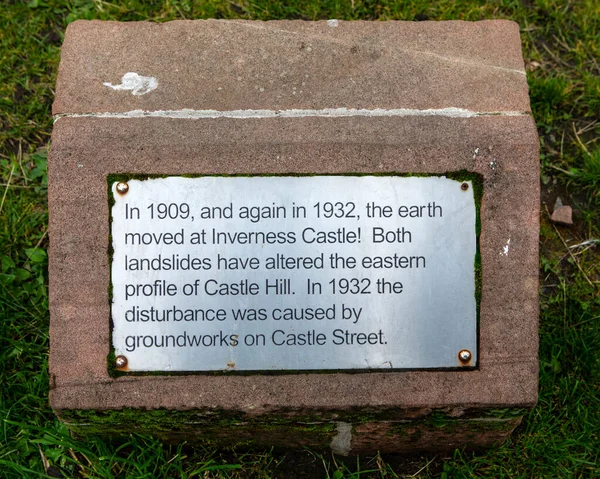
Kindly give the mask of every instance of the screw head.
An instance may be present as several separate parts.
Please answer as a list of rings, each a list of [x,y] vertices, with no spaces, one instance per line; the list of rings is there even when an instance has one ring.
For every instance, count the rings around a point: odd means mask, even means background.
[[[469,362],[472,358],[472,354],[469,350],[463,349],[465,350],[461,350],[458,354],[458,357],[461,363],[465,364]]]
[[[116,357],[115,362],[117,368],[123,368],[127,366],[128,362],[126,357],[122,355],[120,355]]]
[[[124,182],[119,182],[116,186],[116,190],[118,194],[124,195],[128,192],[129,188],[128,183]]]
[[[467,191],[469,187],[468,183],[462,183],[461,188],[463,191]]]

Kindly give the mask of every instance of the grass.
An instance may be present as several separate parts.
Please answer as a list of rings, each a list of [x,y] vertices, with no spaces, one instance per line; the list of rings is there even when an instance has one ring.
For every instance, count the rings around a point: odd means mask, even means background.
[[[0,13],[0,476],[5,477],[299,477],[399,477],[402,473],[423,477],[600,477],[600,296],[597,289],[600,279],[600,75],[599,58],[600,4],[597,0],[439,1],[434,4],[422,1],[300,0],[285,2],[262,0],[219,1],[165,0],[112,2],[100,0],[52,0],[4,1]],[[151,438],[132,435],[124,442],[72,438],[48,407],[48,332],[46,252],[47,242],[46,155],[52,124],[50,112],[61,41],[66,24],[78,18],[167,21],[178,18],[214,18],[419,20],[509,18],[520,24],[534,116],[540,133],[543,194],[541,233],[540,401],[505,445],[477,454],[456,451],[449,457],[374,457],[345,462],[304,452],[283,455],[265,451],[218,451],[166,446]],[[574,227],[553,226],[548,217],[557,196],[574,208]]]

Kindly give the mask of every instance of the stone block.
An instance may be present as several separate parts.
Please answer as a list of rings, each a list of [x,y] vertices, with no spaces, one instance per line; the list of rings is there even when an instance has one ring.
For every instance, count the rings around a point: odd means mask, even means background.
[[[162,24],[77,21],[68,26],[62,52],[54,106],[55,121],[49,165],[50,246],[50,402],[57,415],[79,434],[152,433],[167,440],[207,444],[329,448],[342,455],[485,447],[504,439],[537,400],[539,175],[539,142],[531,111],[517,25],[509,21],[449,22],[206,21],[174,21]],[[481,177],[479,253],[481,264],[477,365],[451,369],[249,373],[130,374],[115,371],[111,340],[110,175],[399,175],[440,175],[461,171]]]

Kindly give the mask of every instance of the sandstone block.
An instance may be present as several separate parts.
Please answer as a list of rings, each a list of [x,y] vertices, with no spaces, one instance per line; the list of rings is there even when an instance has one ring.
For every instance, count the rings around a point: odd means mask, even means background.
[[[78,21],[67,27],[53,108],[56,119],[49,162],[50,253],[50,404],[76,433],[116,434],[142,430],[172,441],[329,449],[342,454],[449,449],[462,446],[485,447],[504,439],[537,400],[539,156],[537,132],[531,114],[517,24],[507,21],[457,22],[267,22],[210,20],[169,22],[164,24]],[[111,177],[242,175],[443,175],[460,171],[479,177],[483,195],[478,206],[480,273],[477,362],[467,368],[305,372],[134,374],[115,371],[111,334]]]

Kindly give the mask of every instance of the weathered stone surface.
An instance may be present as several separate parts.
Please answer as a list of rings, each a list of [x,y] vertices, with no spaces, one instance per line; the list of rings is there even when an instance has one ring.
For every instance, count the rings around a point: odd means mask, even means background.
[[[551,216],[551,221],[555,223],[568,226],[573,224],[572,217],[572,207],[564,205],[559,207],[554,210]]]
[[[177,443],[185,441],[189,444],[205,446],[209,445],[244,446],[285,449],[309,447],[321,450],[331,448],[333,452],[343,455],[354,453],[368,454],[387,453],[448,452],[460,446],[470,450],[490,447],[501,442],[521,423],[521,417],[467,417],[463,419],[454,418],[445,413],[422,412],[420,417],[409,419],[399,419],[393,411],[381,410],[378,416],[366,414],[361,415],[344,413],[313,416],[291,415],[284,419],[265,416],[261,419],[227,415],[225,411],[200,412],[196,411],[152,411],[127,410],[107,413],[88,413],[80,411],[66,411],[60,415],[78,435],[104,435],[117,433],[126,434],[134,430],[155,435],[166,441]],[[493,412],[502,416],[500,411]]]
[[[422,431],[419,445],[436,450],[463,444],[466,430],[474,445],[488,445],[506,436],[518,424],[516,420],[494,423],[477,419],[505,420],[499,410],[531,407],[537,400],[537,368],[539,157],[537,132],[530,115],[517,26],[511,22],[341,23],[334,29],[325,22],[205,22],[172,22],[163,25],[78,22],[68,27],[53,112],[62,115],[55,124],[49,165],[51,357],[51,403],[56,412],[80,432],[156,431],[160,436],[177,440],[182,436],[168,429],[172,423],[185,434],[201,437],[231,418],[229,431],[264,431],[255,443],[265,445],[273,434],[289,435],[289,445],[327,447],[335,440],[338,422],[351,424],[351,453],[402,450],[417,438],[410,426]],[[481,174],[484,180],[480,243],[482,283],[479,329],[479,363],[474,370],[254,375],[110,376],[109,232],[108,174],[441,173],[462,170]],[[310,110],[296,117],[182,117],[181,108],[221,111],[347,109],[465,109],[486,114],[459,118],[452,110],[433,115],[423,111],[394,111],[389,115],[320,116]],[[141,96],[102,85],[107,82],[118,85],[126,72],[157,78],[158,87]],[[440,421],[456,420],[451,433],[430,427]],[[127,117],[130,110],[147,110],[152,116],[138,118]],[[489,115],[499,111],[526,112],[513,115]],[[118,117],[78,114],[112,112]],[[230,440],[219,435],[214,441],[222,444]],[[166,109],[178,114],[159,117]]]
[[[351,108],[420,109],[462,108],[475,112],[530,112],[527,84],[517,24],[507,21],[453,22],[338,22],[338,27],[330,27],[327,22],[275,21],[268,22],[207,20],[203,21],[177,21],[160,24],[76,21],[68,26],[62,53],[53,114],[194,109],[198,110],[301,109]],[[118,85],[127,72],[155,78],[159,86],[146,94],[133,96],[130,91],[114,90],[103,83]]]

